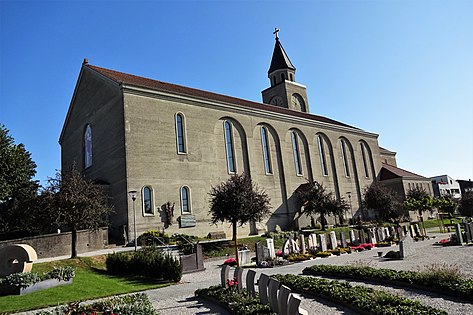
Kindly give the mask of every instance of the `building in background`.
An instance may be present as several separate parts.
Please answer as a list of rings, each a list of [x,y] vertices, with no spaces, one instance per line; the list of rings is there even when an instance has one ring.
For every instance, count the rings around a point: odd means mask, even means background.
[[[461,199],[461,193],[460,184],[456,180],[451,177],[447,175],[438,175],[440,176],[431,177],[431,179],[435,197],[447,196],[447,195],[452,197],[456,199]]]

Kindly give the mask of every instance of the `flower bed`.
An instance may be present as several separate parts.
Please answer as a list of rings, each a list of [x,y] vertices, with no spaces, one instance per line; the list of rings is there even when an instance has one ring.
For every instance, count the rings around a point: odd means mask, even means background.
[[[65,267],[56,268],[50,271],[41,274],[28,272],[26,273],[17,273],[9,275],[4,278],[0,279],[0,296],[5,295],[20,295],[61,285],[71,284],[75,274],[75,268],[67,266]]]
[[[237,291],[233,286],[225,288],[221,286],[214,286],[198,290],[194,293],[199,297],[211,300],[211,301],[220,303],[224,307],[228,309],[230,313],[237,315],[267,315],[265,314],[276,315],[272,311],[269,305],[264,305],[259,302],[258,296],[255,298],[251,297],[246,290]]]
[[[92,304],[86,305],[76,302],[63,306],[58,307],[50,311],[44,311],[39,313],[38,315],[72,315],[76,314],[85,315],[159,315],[154,309],[146,294],[140,293],[141,294],[136,294],[106,299]]]
[[[363,312],[367,312],[371,314],[389,315],[408,314],[417,314],[446,315],[447,312],[424,305],[419,302],[404,298],[381,291],[361,286],[353,286],[346,282],[332,281],[310,277],[306,277],[287,274],[288,275],[276,275],[273,277],[293,290],[316,295],[346,304]]]
[[[443,293],[461,297],[468,300],[473,300],[473,280],[465,278],[460,275],[458,270],[451,266],[441,265],[434,265],[428,266],[425,270],[420,272],[410,271],[398,271],[390,269],[378,269],[365,266],[359,267],[351,266],[316,265],[303,269],[303,274],[308,275],[319,275],[324,274],[341,277],[351,277],[374,280],[378,279],[399,282],[408,285],[417,285],[428,291],[434,290]]]

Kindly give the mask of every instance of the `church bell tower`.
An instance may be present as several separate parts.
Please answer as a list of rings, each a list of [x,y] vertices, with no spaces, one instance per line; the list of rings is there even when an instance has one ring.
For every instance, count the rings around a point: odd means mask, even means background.
[[[295,68],[291,62],[280,42],[278,34],[279,29],[275,29],[274,33],[276,41],[268,74],[271,86],[268,88],[262,91],[263,103],[269,104],[294,110],[304,112],[308,112],[308,106],[306,88],[304,85],[295,82]]]

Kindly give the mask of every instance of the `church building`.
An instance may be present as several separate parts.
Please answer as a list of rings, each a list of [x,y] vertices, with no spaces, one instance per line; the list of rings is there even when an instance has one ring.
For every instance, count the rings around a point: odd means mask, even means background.
[[[290,227],[304,227],[310,224],[310,218],[299,218],[294,193],[299,186],[312,179],[321,183],[337,197],[349,201],[351,209],[344,218],[362,217],[361,204],[364,189],[377,179],[384,162],[395,165],[395,153],[381,148],[378,143],[378,135],[329,118],[309,113],[309,103],[305,86],[296,80],[296,69],[284,49],[276,33],[276,41],[268,73],[269,87],[262,91],[262,103],[163,82],[96,66],[84,60],[60,137],[62,169],[67,170],[74,162],[84,176],[104,186],[116,211],[111,217],[111,236],[133,237],[135,211],[138,235],[148,230],[165,230],[167,234],[180,233],[203,236],[213,231],[224,231],[231,236],[231,224],[210,225],[209,190],[227,179],[233,174],[245,172],[271,199],[272,214],[262,222],[251,224],[239,229],[240,236],[258,233],[262,230],[274,231],[277,225],[284,229]],[[166,207],[167,203],[174,206],[172,215]],[[136,197],[132,198],[130,191],[136,191]]]

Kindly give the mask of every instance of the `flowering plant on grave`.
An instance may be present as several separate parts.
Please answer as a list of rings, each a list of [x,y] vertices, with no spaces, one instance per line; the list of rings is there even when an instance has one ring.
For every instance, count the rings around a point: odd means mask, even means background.
[[[369,250],[373,248],[374,246],[375,248],[375,245],[371,243],[364,243],[359,246],[362,246],[364,249],[368,249]]]
[[[450,243],[450,240],[448,239],[443,239],[438,242],[440,244],[446,244]]]
[[[283,252],[280,250],[276,252],[276,256],[279,257],[283,257]]]
[[[224,265],[235,266],[237,265],[237,262],[235,258],[230,258],[224,261]]]
[[[234,279],[227,279],[226,283],[227,285],[227,287],[232,288],[236,287],[238,284],[237,278],[235,277],[232,278]]]

